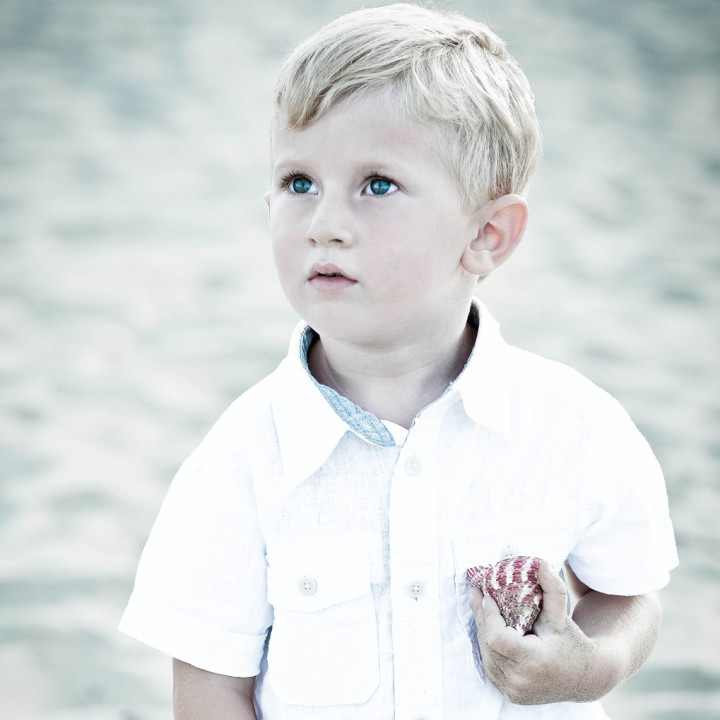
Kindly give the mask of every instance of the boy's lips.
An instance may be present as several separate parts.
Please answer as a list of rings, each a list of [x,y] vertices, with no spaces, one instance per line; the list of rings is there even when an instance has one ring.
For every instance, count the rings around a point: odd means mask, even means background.
[[[312,266],[308,279],[308,283],[315,289],[320,290],[337,290],[354,285],[357,281],[345,273],[337,266],[331,263],[317,263]]]

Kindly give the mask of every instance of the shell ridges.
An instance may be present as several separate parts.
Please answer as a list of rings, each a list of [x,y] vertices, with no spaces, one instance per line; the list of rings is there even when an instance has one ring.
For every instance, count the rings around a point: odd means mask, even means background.
[[[542,592],[538,579],[538,571],[541,560],[537,557],[523,556],[514,556],[488,566],[477,566],[468,569],[466,573],[468,581],[484,593],[490,595],[496,602],[507,625],[514,628],[523,635],[530,631],[541,610],[542,604]]]

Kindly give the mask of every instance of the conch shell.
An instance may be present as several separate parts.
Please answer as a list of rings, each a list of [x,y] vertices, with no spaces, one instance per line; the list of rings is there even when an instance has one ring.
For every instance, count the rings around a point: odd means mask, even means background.
[[[541,610],[542,604],[542,591],[538,581],[538,571],[541,560],[537,557],[515,556],[503,560],[491,566],[481,566],[469,568],[466,572],[468,581],[484,593],[490,595],[497,603],[501,614],[507,625],[514,628],[522,635],[530,631]]]

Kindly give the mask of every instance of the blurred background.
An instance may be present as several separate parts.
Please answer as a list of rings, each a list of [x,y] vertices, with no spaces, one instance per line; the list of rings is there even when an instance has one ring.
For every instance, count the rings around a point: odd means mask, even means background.
[[[267,125],[270,91],[276,71],[293,44],[339,13],[357,7],[353,0],[246,2],[227,0],[0,0],[0,716],[28,720],[170,720],[170,661],[114,630],[131,590],[137,559],[174,471],[231,401],[280,362],[296,319],[279,290],[272,264],[263,194],[268,184]],[[720,719],[720,396],[717,371],[720,352],[720,44],[720,3],[710,0],[579,3],[568,0],[451,0],[437,4],[485,20],[505,38],[533,84],[546,140],[546,158],[530,194],[531,229],[513,261],[479,288],[511,342],[572,365],[619,398],[647,436],[665,469],[681,561],[664,596],[665,618],[662,636],[646,668],[610,695],[604,704],[614,720]]]

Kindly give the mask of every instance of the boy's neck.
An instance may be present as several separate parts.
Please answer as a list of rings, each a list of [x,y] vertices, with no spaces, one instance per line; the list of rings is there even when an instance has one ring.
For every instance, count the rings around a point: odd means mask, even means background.
[[[474,345],[477,329],[466,322],[461,328],[450,330],[441,336],[435,335],[411,345],[383,350],[365,348],[339,341],[318,339],[311,347],[307,358],[310,371],[317,381],[331,388],[380,419],[390,421],[408,429],[421,410],[442,395],[449,385],[460,373],[465,365]]]

